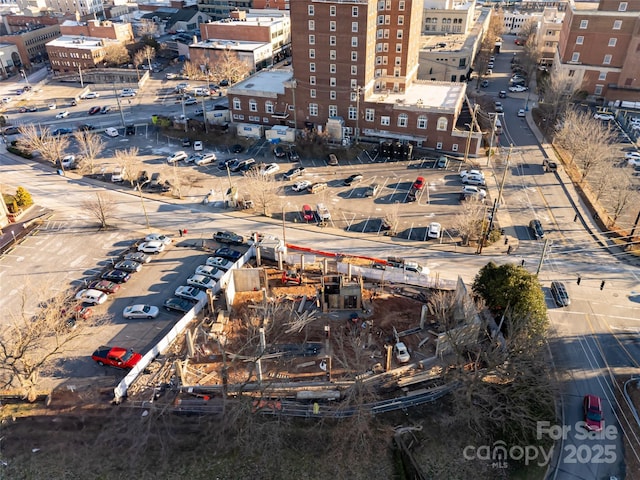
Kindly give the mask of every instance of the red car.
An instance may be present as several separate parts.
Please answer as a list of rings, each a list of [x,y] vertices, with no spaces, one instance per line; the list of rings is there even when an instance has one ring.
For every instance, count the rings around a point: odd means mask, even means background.
[[[93,289],[101,291],[108,294],[114,294],[122,287],[118,284],[107,280],[97,280],[90,283],[88,287],[89,289]]]
[[[304,218],[306,222],[313,221],[315,217],[315,212],[311,209],[310,205],[304,205],[302,209],[303,218]]]
[[[93,106],[88,112],[89,115],[92,115],[96,114],[100,112],[101,108],[100,106]]]
[[[602,403],[600,397],[590,394],[585,395],[583,400],[584,418],[587,430],[598,432],[602,430],[604,419],[602,409]]]
[[[92,359],[102,366],[105,365],[123,369],[131,369],[141,360],[142,355],[133,351],[132,349],[127,349],[120,347],[116,347],[100,346],[92,355]]]
[[[422,190],[423,186],[424,188],[425,181],[424,177],[420,176],[421,177],[417,177],[417,178],[413,184],[413,186],[412,188],[416,190]]]

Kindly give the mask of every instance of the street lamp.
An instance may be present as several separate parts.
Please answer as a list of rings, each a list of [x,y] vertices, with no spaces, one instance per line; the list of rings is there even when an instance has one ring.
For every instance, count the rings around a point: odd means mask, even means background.
[[[360,109],[360,95],[362,91],[362,87],[357,85],[354,89],[354,90],[356,94],[356,129],[355,134],[356,140],[356,144],[359,143],[359,137],[360,131],[359,127]]]
[[[140,184],[139,178],[136,182],[136,188],[138,189],[141,202],[146,222],[146,226],[149,231],[150,229],[150,223],[148,215],[144,201],[144,198],[142,193],[142,189],[145,185],[149,183],[150,180],[147,180],[141,183]]]
[[[2,58],[5,54],[5,52],[0,52],[0,67],[2,71],[3,75],[3,78],[7,78],[8,77],[7,72],[5,68],[3,61],[2,63]]]

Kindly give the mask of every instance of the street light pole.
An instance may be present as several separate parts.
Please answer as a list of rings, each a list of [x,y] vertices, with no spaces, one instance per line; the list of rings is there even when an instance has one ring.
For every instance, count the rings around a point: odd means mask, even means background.
[[[115,87],[115,83],[112,84],[114,93],[116,99],[119,112],[120,112],[121,120],[123,128],[127,127],[126,126],[123,110],[122,110],[119,96],[118,95]]]
[[[360,107],[360,95],[362,91],[362,87],[361,86],[357,86],[355,87],[356,97],[356,129],[355,133],[356,139],[356,144],[360,143],[359,142],[360,129],[359,129]]]

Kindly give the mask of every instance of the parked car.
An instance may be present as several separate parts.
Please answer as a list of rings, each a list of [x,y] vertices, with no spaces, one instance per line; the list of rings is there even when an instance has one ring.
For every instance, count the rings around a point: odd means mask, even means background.
[[[478,198],[482,200],[486,199],[487,192],[483,189],[476,186],[467,185],[462,188],[461,195],[465,198],[473,197],[474,198]]]
[[[105,134],[109,136],[110,137],[118,137],[119,135],[119,133],[117,129],[113,127],[109,127],[105,129]]]
[[[394,347],[394,351],[396,358],[399,363],[406,363],[410,361],[410,355],[406,346],[403,342],[397,342]]]
[[[138,272],[141,270],[142,266],[140,263],[130,260],[124,260],[117,263],[114,267],[115,269],[120,270],[131,273]]]
[[[380,185],[375,183],[368,186],[365,191],[365,197],[373,197],[377,194],[380,189]]]
[[[187,279],[187,284],[204,290],[214,288],[217,281],[208,276],[201,274],[195,274]]]
[[[52,135],[57,136],[70,134],[74,131],[70,128],[59,128],[52,131]]]
[[[108,295],[104,292],[99,290],[91,289],[84,289],[75,294],[75,299],[84,303],[95,305],[102,304],[107,301]]]
[[[161,242],[157,241],[150,241],[142,243],[138,247],[138,251],[141,252],[153,254],[157,254],[161,252],[165,249],[165,244]]]
[[[69,112],[67,111],[63,111],[58,113],[57,113],[55,117],[56,119],[60,119],[65,118],[69,116]]]
[[[292,190],[295,192],[301,192],[307,190],[312,186],[312,182],[305,180],[296,183],[292,186]]]
[[[284,158],[288,155],[282,146],[276,146],[273,151],[274,156],[277,158]]]
[[[294,167],[287,171],[284,175],[284,179],[286,180],[290,180],[301,175],[305,172],[305,168],[303,167]]]
[[[233,172],[239,172],[248,170],[251,166],[255,165],[255,159],[251,158],[250,159],[242,160],[235,162],[229,167],[232,173]]]
[[[315,219],[315,214],[313,210],[310,205],[306,204],[302,206],[302,213],[304,220],[308,222],[316,220]]]
[[[337,157],[335,154],[329,154],[328,156],[327,165],[332,166],[338,166],[339,164]]]
[[[519,93],[524,92],[528,90],[528,87],[527,87],[523,85],[514,85],[510,87],[509,86],[509,91],[515,93]]]
[[[470,174],[463,177],[462,178],[462,183],[466,185],[471,185],[482,186],[486,185],[485,179],[483,175],[474,175]]]
[[[322,203],[318,203],[316,207],[316,210],[317,214],[321,221],[324,221],[331,220],[331,215],[327,207]]]
[[[124,181],[124,178],[126,173],[126,169],[123,167],[118,166],[114,168],[114,170],[111,175],[111,181],[114,183],[119,183]]]
[[[234,263],[227,259],[220,257],[209,257],[206,262],[206,265],[215,267],[219,269],[224,271],[228,271],[232,267]]]
[[[176,311],[185,313],[191,310],[195,306],[189,299],[175,297],[171,297],[164,302],[164,308],[168,311]]]
[[[297,151],[294,147],[290,147],[288,153],[289,161],[292,162],[298,162],[300,159],[300,157]]]
[[[173,154],[167,157],[167,163],[172,164],[187,159],[189,155],[184,151],[178,151]]]
[[[198,159],[194,161],[194,164],[198,166],[206,165],[214,162],[218,159],[215,153],[208,153],[203,155]]]
[[[101,291],[108,294],[114,294],[120,289],[120,285],[114,282],[106,280],[96,280],[88,284],[89,289]]]
[[[151,261],[151,257],[141,252],[131,252],[129,253],[128,253],[123,256],[123,260],[128,260],[137,262],[141,264],[149,263]]]
[[[104,106],[100,109],[100,113],[102,114],[106,114],[109,113],[112,109],[112,107],[110,106]]]
[[[231,165],[235,162],[238,162],[238,159],[232,158],[233,159],[228,159],[222,160],[218,162],[218,169],[221,170],[227,170],[228,167],[230,170]]]
[[[614,115],[610,113],[596,113],[594,116],[595,119],[603,121],[611,121],[615,119]]]
[[[213,240],[219,243],[224,243],[234,245],[241,245],[245,243],[244,237],[233,232],[227,231],[219,231],[213,234]]]
[[[354,184],[361,182],[364,178],[362,174],[359,173],[355,173],[346,178],[343,182],[344,186],[351,186]]]
[[[240,153],[244,151],[244,147],[242,145],[238,144],[234,144],[231,148],[231,152],[234,153]]]
[[[62,159],[60,163],[61,165],[64,169],[68,169],[72,168],[75,163],[75,155],[67,155],[62,158]]]
[[[276,163],[268,163],[261,168],[260,171],[261,174],[266,176],[275,174],[280,171],[280,166]]]
[[[101,111],[101,107],[99,106],[94,106],[90,108],[88,112],[89,115],[93,115],[98,113]]]
[[[31,106],[24,106],[19,108],[19,113],[33,112],[37,112],[38,110],[39,109],[35,106]]]
[[[570,305],[570,298],[565,286],[563,282],[553,281],[551,283],[551,289],[550,289],[556,305],[562,307]]]
[[[184,101],[184,105],[187,106],[194,105],[198,103],[198,101],[196,98],[192,97],[187,97]]]
[[[427,232],[427,237],[430,238],[440,238],[441,234],[441,224],[437,222],[432,222],[428,225]]]
[[[132,277],[129,273],[119,270],[109,270],[101,275],[102,280],[107,280],[116,283],[125,283]]]
[[[172,243],[172,239],[169,237],[165,235],[157,234],[149,234],[144,238],[145,242],[161,242],[166,245],[167,245]]]
[[[178,286],[174,293],[175,297],[183,298],[192,301],[197,302],[206,298],[206,293],[202,291],[196,287],[192,286],[183,286]]]
[[[158,307],[150,305],[140,304],[135,304],[137,305],[127,306],[123,311],[123,316],[125,319],[144,318],[149,319],[156,318],[159,313]]]
[[[449,159],[445,156],[440,156],[437,161],[435,166],[440,169],[447,168],[449,164]]]
[[[208,265],[200,265],[196,267],[195,274],[205,276],[215,280],[219,280],[223,276],[225,272],[221,270],[216,267]]]
[[[242,253],[236,250],[231,249],[227,247],[222,247],[215,250],[214,253],[215,256],[222,257],[231,260],[235,262],[241,257],[242,257]]]
[[[311,184],[307,189],[309,193],[315,194],[325,190],[329,187],[328,186],[327,184],[322,182],[318,182],[318,183]]]
[[[126,88],[122,90],[120,94],[120,97],[134,97],[136,96],[136,92],[134,89],[128,88]]]
[[[602,430],[604,422],[602,403],[601,399],[597,396],[592,394],[586,394],[583,399],[583,405],[584,419],[587,430],[598,432]]]
[[[480,176],[484,179],[484,173],[480,170],[476,169],[472,169],[470,170],[462,170],[459,174],[459,175],[461,179],[467,176],[471,175],[476,176]]]
[[[91,358],[101,366],[110,366],[123,369],[131,369],[141,360],[142,355],[133,351],[134,350],[115,346],[113,347],[105,346],[101,346],[93,353]]]
[[[81,95],[81,98],[84,99],[95,99],[100,97],[100,94],[96,92],[88,92],[83,95]]]
[[[203,142],[201,141],[195,141],[193,145],[194,152],[195,151],[202,151],[203,149]]]
[[[81,124],[78,128],[79,131],[90,131],[95,130],[95,126],[88,124],[84,123],[86,124]]]
[[[544,231],[541,223],[538,219],[534,219],[530,221],[529,226],[535,238],[538,239],[544,238]]]
[[[424,177],[420,176],[418,177],[417,177],[412,186],[413,189],[418,190],[418,191],[423,189],[425,182],[425,181]]]

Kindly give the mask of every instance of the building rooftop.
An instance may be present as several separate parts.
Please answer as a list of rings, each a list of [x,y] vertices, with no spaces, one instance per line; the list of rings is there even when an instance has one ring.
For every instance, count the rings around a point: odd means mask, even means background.
[[[286,83],[292,80],[294,72],[290,69],[279,69],[275,70],[263,70],[248,78],[238,83],[228,90],[228,96],[234,92],[238,94],[251,94],[252,92],[256,94],[260,93],[265,94],[284,94]]]
[[[253,51],[263,47],[268,44],[264,42],[246,41],[238,41],[223,39],[206,39],[190,45],[190,48],[203,48],[220,49],[240,51]]]
[[[47,43],[46,46],[69,47],[91,50],[101,46],[105,46],[108,44],[120,44],[119,41],[110,39],[94,37],[90,37],[73,35],[66,35],[57,38]]]
[[[440,110],[457,111],[458,106],[464,97],[466,90],[466,83],[456,83],[418,80],[412,84],[404,93],[376,93],[367,98],[366,101],[390,104],[396,104],[403,107],[411,107]]]
[[[423,35],[420,39],[421,43],[420,50],[427,50],[435,52],[459,51],[463,47],[467,37],[465,34],[450,34],[446,36],[438,35]]]
[[[258,10],[250,10],[244,19],[227,18],[215,21],[207,22],[211,24],[237,25],[239,29],[246,25],[255,26],[266,26],[272,24],[282,23],[285,19],[288,20],[289,15],[289,11]]]

